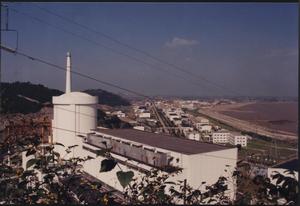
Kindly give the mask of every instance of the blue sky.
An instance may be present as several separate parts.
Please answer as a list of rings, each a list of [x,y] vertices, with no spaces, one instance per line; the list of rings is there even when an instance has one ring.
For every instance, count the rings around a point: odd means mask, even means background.
[[[67,51],[71,52],[74,69],[97,78],[149,95],[176,95],[181,96],[200,95],[235,95],[226,89],[219,89],[201,79],[184,74],[139,53],[117,44],[109,40],[40,10],[32,5],[36,4],[108,35],[120,41],[145,51],[162,60],[173,64],[191,73],[203,76],[213,82],[247,96],[298,96],[298,4],[294,3],[162,3],[7,3],[10,7],[31,15],[109,47],[154,65],[159,68],[155,69],[110,51],[100,46],[78,38],[14,12],[10,11],[9,25],[10,29],[17,29],[19,33],[19,50],[63,66],[65,65],[65,56]],[[38,63],[16,56],[1,52],[2,81],[29,81],[46,85],[52,88],[64,90],[64,82],[65,74]],[[74,75],[73,76],[73,90],[79,90],[91,88],[101,88],[116,92],[120,91]],[[12,47],[14,43],[12,33],[2,32],[2,41]],[[156,71],[162,68],[168,72]]]

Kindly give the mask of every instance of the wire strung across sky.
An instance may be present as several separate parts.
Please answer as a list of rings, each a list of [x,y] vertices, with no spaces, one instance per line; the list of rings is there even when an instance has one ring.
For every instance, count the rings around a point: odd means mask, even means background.
[[[10,53],[11,53],[25,57],[33,61],[36,61],[47,65],[51,68],[57,69],[65,72],[65,68],[55,64],[49,62],[39,58],[17,51],[13,50],[2,45],[1,44],[1,49],[2,49]],[[147,96],[131,90],[121,87],[117,85],[112,84],[108,82],[103,81],[89,76],[76,71],[70,71],[73,73],[80,76],[93,80],[102,84],[117,88],[128,92],[133,94],[147,98],[152,102],[151,97]],[[235,159],[218,156],[212,155],[203,155],[217,158],[226,159],[235,160]],[[55,129],[61,130],[65,130],[67,129],[57,128],[55,126]],[[68,130],[66,131],[73,132],[77,132],[73,130]],[[155,104],[152,105],[155,106]]]
[[[181,75],[177,75],[176,73],[172,73],[168,70],[162,67],[155,65],[149,63],[139,58],[135,57],[123,52],[121,52],[115,49],[81,35],[75,33],[47,22],[41,19],[31,15],[27,13],[22,12],[14,8],[9,8],[13,11],[22,15],[30,18],[43,24],[47,25],[76,37],[85,40],[94,45],[102,47],[112,52],[131,59],[138,62],[146,65],[156,70],[165,72],[169,75],[171,75],[184,80],[194,85],[203,87],[204,81],[213,85],[217,88],[230,93],[237,95],[242,96],[242,94],[215,83],[203,77],[185,70],[177,66],[170,63],[164,61],[140,49],[131,46],[121,42],[101,32],[96,31],[76,22],[73,21],[67,18],[66,21],[72,22],[72,23],[82,27],[88,30],[103,36],[110,39],[119,44],[126,47],[139,52],[155,60],[165,64],[169,66],[174,69],[178,70],[187,74],[191,77],[196,78],[196,81],[192,81],[188,79]],[[35,6],[46,11],[61,18],[66,18],[56,14],[48,10],[38,6]],[[202,81],[199,81],[199,77],[200,79]]]
[[[9,8],[13,11],[26,17],[28,17],[43,24],[45,24],[56,29],[64,32],[68,34],[84,40],[96,46],[99,46],[104,48],[110,51],[119,55],[124,56],[140,63],[144,64],[161,72],[164,72],[168,74],[176,77],[180,79],[186,80],[188,82],[198,86],[204,86],[198,83],[200,82],[191,82],[191,80],[187,79],[184,77],[174,73],[170,73],[169,71],[164,68],[156,66],[138,58],[134,57],[122,52],[116,50],[103,44],[90,39],[78,34],[74,33],[52,24],[45,21],[41,19],[28,14],[20,11],[16,9],[12,8]]]
[[[94,29],[83,24],[77,22],[71,19],[56,13],[43,7],[42,7],[35,3],[31,4],[37,8],[41,10],[66,21],[73,24],[85,29],[89,31],[102,36],[120,45],[132,50],[140,53],[163,64],[167,65],[176,70],[189,75],[190,76],[194,78],[196,77],[209,83],[219,88],[224,89],[225,89],[229,91],[232,89],[227,88],[212,81],[198,74],[185,70],[184,69],[173,64],[165,61],[159,58],[158,58],[147,52],[138,48],[132,46],[117,39],[116,39],[109,35]],[[230,91],[233,93],[238,94],[236,91]]]
[[[95,81],[104,85],[105,85],[119,89],[144,98],[151,99],[151,97],[129,89],[113,84],[109,82],[104,81],[90,76],[77,71],[71,70],[70,72],[79,76],[84,77],[91,80]],[[34,57],[30,55],[23,53],[22,52],[13,50],[2,45],[1,44],[1,49],[2,49],[8,52],[25,57],[33,61],[36,61],[44,64],[50,66],[50,68],[52,68],[63,71],[65,72],[66,70],[64,67],[54,64],[50,62],[37,57]]]

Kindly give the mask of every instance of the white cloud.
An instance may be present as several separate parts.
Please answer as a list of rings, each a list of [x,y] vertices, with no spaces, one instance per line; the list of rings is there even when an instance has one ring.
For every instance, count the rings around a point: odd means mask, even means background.
[[[175,37],[170,41],[166,42],[165,45],[166,47],[173,48],[183,46],[193,46],[198,44],[199,42],[196,40],[191,40]]]

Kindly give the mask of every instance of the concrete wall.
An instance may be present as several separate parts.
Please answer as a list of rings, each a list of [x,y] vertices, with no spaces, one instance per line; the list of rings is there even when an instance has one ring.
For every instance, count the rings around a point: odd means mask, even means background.
[[[231,174],[236,166],[237,158],[237,148],[233,148],[219,151],[212,152],[193,155],[185,155],[183,159],[184,164],[184,168],[187,172],[187,181],[192,187],[197,188],[201,185],[201,182],[205,181],[209,185],[215,183],[220,176],[230,177],[230,181],[234,181],[231,178]],[[231,199],[235,198],[235,184],[231,183],[227,186],[229,187],[229,195]],[[227,164],[230,167],[226,167]],[[224,171],[227,170],[227,172]]]
[[[235,198],[235,181],[231,177],[231,173],[236,166],[237,156],[237,151],[236,147],[231,149],[227,149],[220,151],[206,153],[193,155],[187,155],[165,150],[159,149],[162,152],[164,152],[173,157],[171,164],[183,168],[183,171],[177,175],[173,176],[170,176],[169,181],[177,181],[187,179],[187,183],[191,185],[195,189],[199,187],[204,180],[208,185],[212,184],[216,182],[220,176],[227,176],[231,182],[228,184],[229,190],[227,195],[231,198]],[[100,179],[111,186],[116,188],[122,191],[122,188],[118,181],[115,173],[121,169],[116,167],[113,171],[105,173],[99,173],[100,163],[103,158],[99,157],[95,160],[93,160],[88,163],[85,163],[84,170],[94,176]],[[113,154],[114,157],[129,162],[139,168],[149,170],[153,167],[132,160],[128,161],[127,158],[116,154]],[[122,169],[125,171],[130,170],[134,171],[136,177],[145,174],[135,169],[130,168],[125,165],[120,164]],[[95,156],[95,155],[85,150],[86,155]],[[227,172],[223,171],[226,169],[229,171]],[[94,146],[86,145],[89,147],[93,147]],[[135,153],[133,149],[131,153]],[[230,167],[226,167],[227,164]]]
[[[94,105],[54,105],[54,114],[52,123],[53,131],[53,141],[58,142],[63,144],[67,147],[76,144],[81,145],[82,139],[76,135],[86,135],[92,129],[96,129],[97,119],[97,113],[96,109]],[[57,151],[63,156],[66,148],[60,146],[56,146],[55,149]],[[74,155],[81,155],[75,152]]]
[[[148,149],[143,147],[141,144],[129,142],[129,141],[110,138],[105,138],[105,136],[101,137],[101,135],[99,135],[89,134],[87,138],[87,142],[92,144],[101,148],[106,148],[104,144],[101,142],[105,141],[108,148],[112,148],[112,152],[131,158],[135,160],[140,161],[153,166],[161,167],[166,166],[168,162],[167,163],[168,156],[166,153],[157,151],[156,150],[155,148],[150,148]]]

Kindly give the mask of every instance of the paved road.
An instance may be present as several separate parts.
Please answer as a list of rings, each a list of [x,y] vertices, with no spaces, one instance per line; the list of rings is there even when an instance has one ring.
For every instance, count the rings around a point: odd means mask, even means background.
[[[163,130],[165,133],[169,133],[169,131],[166,127],[165,123],[162,119],[160,115],[157,110],[157,109],[153,104],[152,107],[153,112],[158,120],[159,120],[163,128]]]

